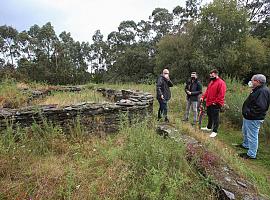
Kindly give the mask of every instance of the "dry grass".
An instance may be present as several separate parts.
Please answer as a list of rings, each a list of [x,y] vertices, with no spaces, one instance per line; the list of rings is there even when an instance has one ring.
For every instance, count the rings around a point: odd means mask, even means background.
[[[86,102],[97,103],[101,103],[108,102],[102,95],[102,94],[97,92],[93,90],[87,90],[87,89],[80,92],[55,92],[51,95],[36,101],[32,103],[36,105],[41,105],[56,104],[61,107],[62,106],[73,105],[79,103]]]

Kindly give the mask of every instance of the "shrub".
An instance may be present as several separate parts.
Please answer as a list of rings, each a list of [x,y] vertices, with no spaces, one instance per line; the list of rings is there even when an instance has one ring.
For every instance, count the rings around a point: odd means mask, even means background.
[[[249,88],[245,85],[243,85],[238,81],[234,79],[227,79],[226,82],[227,87],[226,100],[226,104],[228,105],[228,109],[226,109],[225,114],[226,117],[230,122],[239,127],[242,125],[242,106],[244,102],[249,94]]]

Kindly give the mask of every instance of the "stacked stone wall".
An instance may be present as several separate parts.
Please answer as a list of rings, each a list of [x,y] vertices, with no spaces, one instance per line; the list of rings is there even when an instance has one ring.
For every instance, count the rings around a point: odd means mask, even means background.
[[[153,111],[153,97],[150,93],[128,90],[122,90],[122,91],[111,89],[101,88],[96,91],[103,93],[102,94],[114,102],[110,103],[88,103],[86,102],[59,108],[55,105],[33,106],[17,109],[10,109],[6,108],[0,109],[0,130],[6,129],[11,123],[13,127],[19,126],[24,127],[31,126],[33,123],[42,124],[45,120],[61,126],[64,128],[68,128],[74,125],[77,120],[86,128],[85,130],[90,133],[95,133],[99,132],[112,133],[118,131],[121,120],[127,119],[130,122],[141,120],[151,115]]]

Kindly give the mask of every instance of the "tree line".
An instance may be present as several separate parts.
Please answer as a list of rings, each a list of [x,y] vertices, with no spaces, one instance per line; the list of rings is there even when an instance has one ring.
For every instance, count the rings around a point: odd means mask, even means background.
[[[53,84],[79,84],[91,81],[100,82],[137,82],[150,83],[155,81],[156,77],[165,66],[171,70],[172,80],[183,83],[192,70],[197,72],[205,80],[210,69],[217,68],[224,75],[242,80],[249,77],[254,73],[263,73],[270,78],[270,0],[216,0],[202,7],[201,0],[187,0],[185,7],[177,6],[170,12],[164,8],[157,8],[153,10],[148,20],[142,20],[138,22],[127,20],[120,23],[117,31],[112,31],[105,40],[99,29],[92,35],[92,43],[75,41],[70,33],[64,32],[57,36],[50,22],[42,26],[34,25],[27,31],[18,32],[15,28],[6,25],[0,26],[0,79],[7,77],[28,81],[41,81]]]

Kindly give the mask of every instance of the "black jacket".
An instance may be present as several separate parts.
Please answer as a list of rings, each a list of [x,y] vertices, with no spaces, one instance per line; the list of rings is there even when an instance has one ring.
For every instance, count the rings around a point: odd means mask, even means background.
[[[269,107],[270,99],[270,92],[269,88],[264,85],[260,86],[259,86],[254,89],[253,90],[245,101],[242,108],[242,114],[245,119],[252,120],[263,120]]]
[[[199,100],[199,96],[202,92],[202,85],[198,79],[195,79],[193,83],[192,80],[190,80],[186,82],[185,91],[187,95],[187,99],[193,101],[197,101]],[[190,91],[191,93],[191,95],[188,94],[187,91]]]
[[[168,101],[171,97],[170,87],[174,86],[172,85],[174,84],[170,81],[172,80],[168,80],[161,75],[160,75],[158,79],[157,80],[156,87],[157,99],[160,100],[161,100],[161,95],[163,95],[165,100]]]

